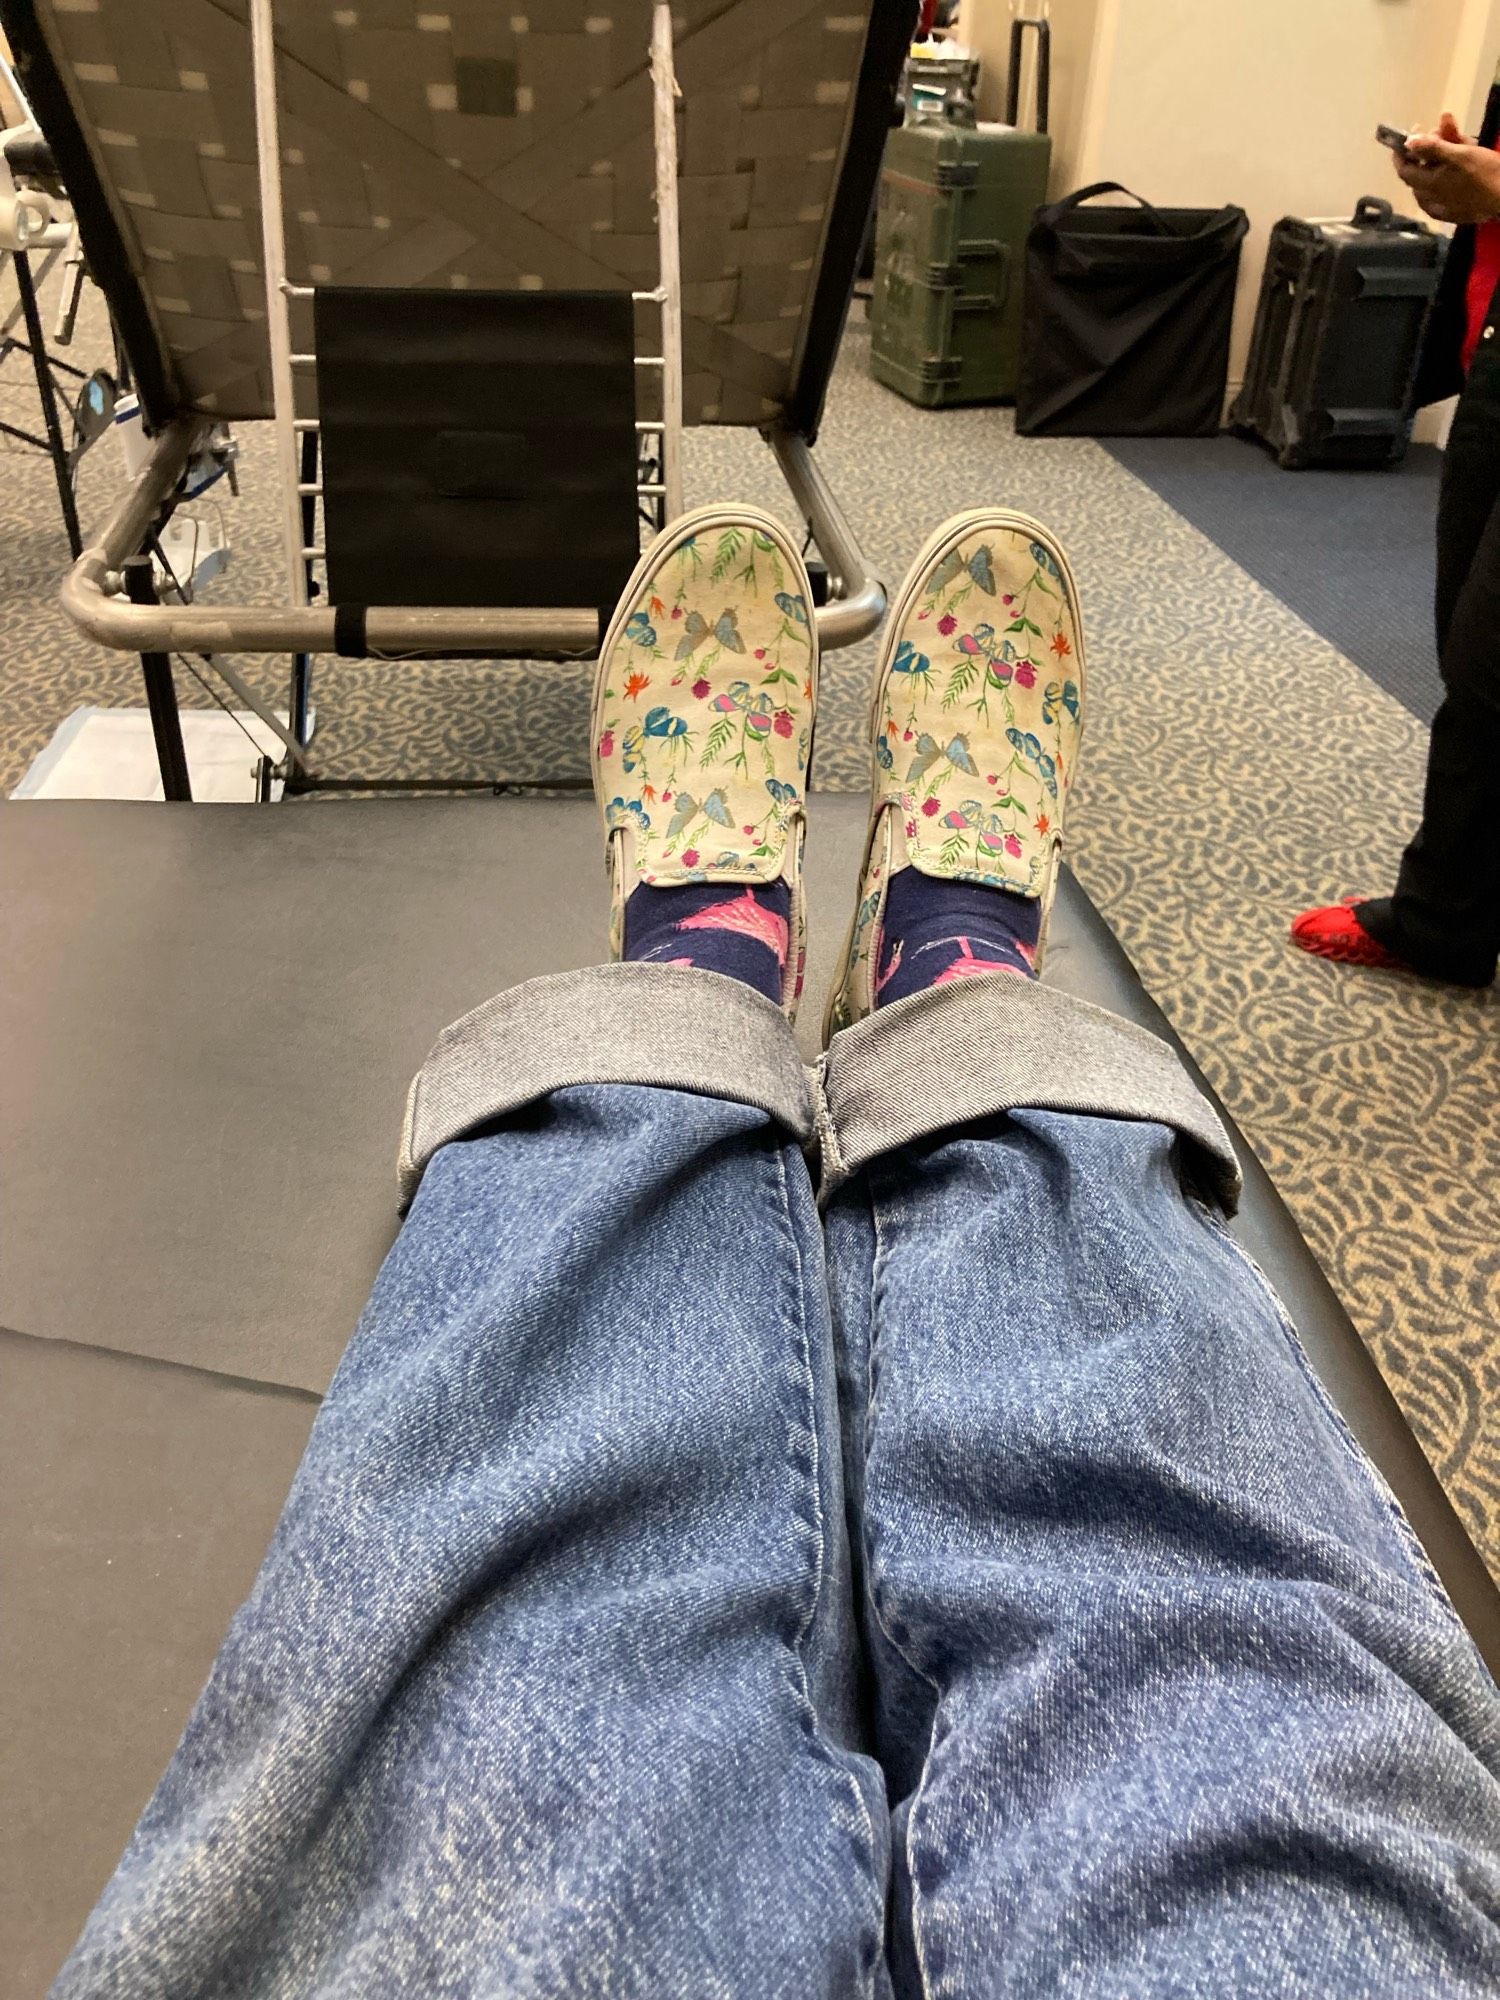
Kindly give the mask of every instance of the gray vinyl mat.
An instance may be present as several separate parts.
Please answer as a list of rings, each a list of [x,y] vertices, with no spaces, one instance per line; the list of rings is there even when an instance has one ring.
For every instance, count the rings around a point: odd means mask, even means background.
[[[324,1388],[395,1228],[395,1137],[407,1080],[442,1022],[520,976],[597,959],[606,931],[606,897],[590,801],[480,798],[278,807],[39,802],[0,805],[0,926],[9,977],[0,983],[0,1216],[0,1563],[7,1615],[0,1627],[1,1957],[5,2000],[39,1997],[98,1894],[165,1761],[234,1608],[249,1586]],[[1235,1234],[1279,1286],[1313,1367],[1408,1509],[1487,1657],[1500,1661],[1500,1603],[1289,1217],[1246,1157],[1246,1191]],[[863,799],[825,795],[811,800],[809,1002],[797,1027],[816,1046],[819,998],[833,971],[866,826]],[[1117,946],[1066,875],[1058,899],[1045,979],[1159,1033],[1161,1024]]]
[[[41,2000],[110,1874],[199,1693],[225,1629],[253,1581],[317,1411],[314,1395],[82,1344],[0,1329],[0,1559],[4,1563],[6,1614],[0,1645],[6,1716],[0,1755],[5,1889],[0,1894],[0,1989],[8,2000]]]
[[[1442,453],[1434,446],[1412,446],[1401,465],[1380,470],[1281,470],[1270,452],[1253,441],[1227,434],[1211,439],[1110,439],[1105,444],[1118,461],[1423,723],[1430,724],[1441,696],[1433,639],[1434,529]]]
[[[1008,410],[920,411],[869,380],[866,327],[857,307],[833,382],[818,456],[877,567],[895,583],[929,528],[957,508],[996,501],[1037,513],[1063,536],[1079,575],[1089,639],[1090,715],[1068,834],[1079,878],[1263,1159],[1380,1364],[1469,1527],[1500,1571],[1500,1341],[1500,1177],[1493,1170],[1500,1064],[1497,999],[1328,966],[1287,945],[1288,920],[1306,902],[1386,887],[1419,812],[1426,728],[1287,601],[1096,443],[1016,439]],[[586,770],[586,669],[433,662],[386,666],[331,660],[317,670],[320,753],[336,773],[534,777]],[[99,652],[65,628],[51,594],[67,556],[45,463],[6,455],[0,485],[0,594],[7,641],[0,653],[0,783],[9,791],[66,715],[85,702],[142,705],[136,663]],[[270,596],[279,544],[270,440],[263,425],[242,425],[242,498],[221,500],[235,555],[216,595]],[[865,789],[870,643],[824,660],[815,783],[827,790]],[[785,488],[753,434],[699,429],[687,437],[688,502],[740,497],[787,512]],[[1408,617],[1427,661],[1426,610],[1413,611],[1415,585],[1369,572],[1369,591],[1393,627]],[[119,478],[107,443],[83,465],[84,515],[97,515]],[[252,683],[279,704],[285,697],[282,661],[238,661]],[[1364,489],[1406,512],[1405,492],[1431,489],[1400,474]],[[1299,477],[1270,469],[1266,492],[1296,498]],[[0,387],[0,411],[24,408],[24,381]],[[81,349],[100,338],[96,316],[80,336]],[[208,698],[182,675],[185,700]]]

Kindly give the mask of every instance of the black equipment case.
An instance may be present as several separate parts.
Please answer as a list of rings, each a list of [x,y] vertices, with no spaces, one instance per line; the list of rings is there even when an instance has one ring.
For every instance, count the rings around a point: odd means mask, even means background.
[[[1013,21],[1006,122],[977,125],[927,118],[907,124],[888,138],[880,187],[874,281],[871,300],[871,373],[910,401],[929,406],[1002,400],[1015,396],[1020,362],[1024,248],[1034,215],[1045,200],[1051,155],[1048,121],[1050,77],[1050,26],[1044,19]],[[1036,33],[1034,130],[1019,126],[1024,35]]]
[[[1265,440],[1283,468],[1381,466],[1401,460],[1410,434],[1414,382],[1422,340],[1446,252],[1446,239],[1415,220],[1395,215],[1384,199],[1365,196],[1348,221],[1283,218],[1271,233],[1243,389],[1229,414],[1232,427]]]

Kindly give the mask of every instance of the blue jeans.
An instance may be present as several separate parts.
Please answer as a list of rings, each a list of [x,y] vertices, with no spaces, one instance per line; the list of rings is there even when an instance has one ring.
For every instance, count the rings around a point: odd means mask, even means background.
[[[1276,1301],[1187,1176],[1181,1134],[1155,1120],[1025,1108],[910,1139],[845,1176],[820,1219],[802,1149],[762,1107],[638,1082],[578,1083],[436,1149],[326,1401],[262,1572],[125,1858],[54,1990],[58,1996],[740,1996],[1492,1996],[1500,1967],[1500,1738],[1494,1689],[1383,1485],[1328,1405]]]

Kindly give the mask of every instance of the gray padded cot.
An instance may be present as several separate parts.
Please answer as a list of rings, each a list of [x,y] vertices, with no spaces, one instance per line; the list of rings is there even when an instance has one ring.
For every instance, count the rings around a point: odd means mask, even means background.
[[[4,1741],[5,1992],[40,1994],[78,1931],[179,1733],[227,1621],[252,1579],[323,1390],[395,1228],[394,1154],[405,1086],[439,1027],[505,984],[598,959],[606,940],[605,894],[594,812],[585,800],[422,800],[268,807],[0,804],[0,1301]],[[273,0],[288,278],[294,285],[633,292],[656,275],[647,0]],[[119,649],[317,653],[341,649],[334,606],[128,603],[119,567],[141,547],[188,456],[215,421],[267,416],[271,403],[251,73],[250,0],[0,0],[0,15],[125,341],[157,444],[152,466],[80,558],[63,600],[84,631]],[[679,0],[676,13],[685,420],[763,427],[837,582],[818,619],[824,645],[849,643],[878,624],[885,598],[810,456],[915,7],[906,0]],[[1236,1229],[1281,1291],[1328,1391],[1389,1479],[1491,1664],[1500,1663],[1500,1598],[1363,1347],[1258,1164],[1242,1147],[1247,1189]],[[368,653],[585,651],[597,638],[597,606],[397,607],[369,612]],[[1071,877],[1060,895],[1047,976],[1171,1038],[1106,928]],[[809,1030],[857,875],[865,802],[813,797]],[[552,857],[545,883],[512,874],[518,849]],[[314,421],[317,375],[302,374],[297,421]],[[313,303],[297,290],[292,335],[308,340]]]
[[[0,805],[0,1132],[1,1257],[0,1570],[6,1575],[4,1841],[6,1991],[23,2000],[44,1990],[104,1880],[178,1735],[228,1618],[250,1584],[325,1384],[396,1228],[394,1158],[405,1085],[442,1024],[521,977],[595,962],[605,946],[606,902],[595,815],[585,800],[376,801],[277,808],[32,802]],[[1247,1184],[1235,1231],[1276,1284],[1335,1403],[1391,1483],[1492,1667],[1500,1663],[1500,1597],[1357,1335],[1248,1146],[1239,1146]],[[858,868],[866,801],[814,794],[808,857],[813,949],[804,1033],[810,1043]],[[1074,878],[1064,876],[1046,976],[1171,1040],[1170,1031]],[[520,826],[526,850],[553,857],[545,883],[513,873]]]

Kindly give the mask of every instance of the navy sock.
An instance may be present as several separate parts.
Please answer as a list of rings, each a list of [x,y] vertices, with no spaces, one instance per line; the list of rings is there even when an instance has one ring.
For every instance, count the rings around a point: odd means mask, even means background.
[[[885,1005],[936,985],[995,971],[1034,978],[1041,917],[1041,901],[984,885],[932,878],[909,866],[890,878],[877,963],[877,1005]]]
[[[695,884],[666,888],[641,884],[630,894],[625,911],[625,960],[696,966],[739,980],[781,1005],[789,934],[790,888],[784,880],[767,885]]]

